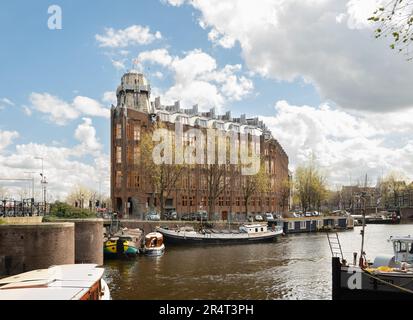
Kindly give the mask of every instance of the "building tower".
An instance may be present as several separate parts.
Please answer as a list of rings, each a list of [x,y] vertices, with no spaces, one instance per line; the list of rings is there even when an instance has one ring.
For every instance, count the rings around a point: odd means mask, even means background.
[[[151,91],[150,86],[147,80],[143,74],[132,72],[128,72],[122,76],[121,83],[116,92],[117,98],[117,107],[131,109],[142,112],[147,113],[152,113],[152,108],[149,100]]]

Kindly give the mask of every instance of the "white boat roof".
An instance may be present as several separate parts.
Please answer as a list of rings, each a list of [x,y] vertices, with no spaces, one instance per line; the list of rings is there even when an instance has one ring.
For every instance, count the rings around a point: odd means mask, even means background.
[[[97,264],[80,264],[76,265],[67,265],[55,266],[45,269],[35,270],[18,275],[6,278],[0,280],[0,300],[64,300],[79,299],[89,290],[91,286],[102,278],[104,272],[104,268],[97,268]]]
[[[409,242],[413,242],[413,236],[412,238],[409,234],[408,236],[391,236],[389,240],[394,242],[395,241]]]
[[[89,289],[81,288],[48,288],[15,289],[7,290],[0,290],[0,300],[77,300],[81,298]]]
[[[161,233],[157,232],[152,232],[148,234],[144,237],[147,239],[154,238],[156,237],[157,238],[163,238],[163,235]]]

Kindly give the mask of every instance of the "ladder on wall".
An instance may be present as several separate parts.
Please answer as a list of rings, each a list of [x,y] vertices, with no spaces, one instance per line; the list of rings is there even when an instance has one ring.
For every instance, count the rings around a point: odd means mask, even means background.
[[[342,261],[344,259],[341,245],[338,234],[337,232],[331,233],[327,232],[327,236],[331,252],[333,257],[341,257]]]

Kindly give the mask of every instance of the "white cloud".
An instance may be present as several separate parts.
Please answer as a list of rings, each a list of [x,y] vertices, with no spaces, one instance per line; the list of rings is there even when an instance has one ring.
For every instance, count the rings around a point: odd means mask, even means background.
[[[165,103],[172,103],[179,99],[184,107],[190,107],[195,104],[198,104],[201,110],[216,107],[220,112],[226,103],[240,100],[252,92],[253,88],[253,84],[251,80],[241,75],[242,65],[226,65],[223,69],[218,68],[216,60],[213,57],[199,49],[196,49],[186,53],[183,57],[173,56],[165,49],[157,49],[150,51],[144,51],[139,54],[137,59],[141,67],[146,63],[156,64],[172,72],[175,82],[173,85],[162,94],[162,98]]]
[[[114,105],[118,104],[117,103],[117,101],[116,92],[112,91],[108,91],[103,94],[102,101],[107,104]]]
[[[160,32],[151,33],[149,27],[145,27],[138,25],[133,25],[124,29],[116,30],[112,28],[105,28],[105,35],[96,35],[95,38],[99,43],[100,47],[120,48],[124,48],[131,45],[144,45],[152,43],[154,40],[163,38]]]
[[[213,28],[209,33],[208,35],[208,39],[216,45],[219,45],[223,47],[224,48],[228,49],[232,48],[235,44],[235,39],[227,35],[224,35],[220,33],[217,29]]]
[[[30,143],[29,144],[17,145],[13,154],[7,155],[0,154],[0,175],[5,178],[28,177],[25,172],[41,172],[41,161],[35,159],[36,155],[44,158],[44,172],[48,182],[47,188],[49,200],[64,200],[74,187],[78,185],[83,185],[98,192],[100,179],[103,196],[108,195],[110,186],[109,167],[109,159],[108,155],[99,153],[94,156],[91,163],[87,163],[78,157],[77,153],[78,147],[72,149],[63,147],[47,146],[42,144]],[[35,173],[35,193],[36,201],[41,201],[42,197],[40,186],[40,175]],[[15,188],[11,188],[10,185],[5,185],[5,188],[15,192],[14,197],[18,197],[18,192],[25,189],[32,188],[26,183],[21,183]]]
[[[14,106],[15,104],[14,102],[7,98],[1,98],[0,101],[0,108],[4,108],[6,106]]]
[[[80,112],[85,115],[99,117],[109,118],[110,116],[110,110],[104,107],[103,107],[101,103],[93,99],[86,97],[80,96],[76,96],[72,104],[74,108],[76,108]]]
[[[170,4],[170,5],[179,7],[180,6],[184,3],[185,3],[185,0],[161,0],[162,2]]]
[[[126,68],[125,63],[124,61],[116,60],[112,60],[112,65],[116,68],[114,69],[121,70],[125,70]]]
[[[29,99],[32,104],[34,109],[38,111],[49,115],[49,120],[59,125],[65,125],[69,121],[78,118],[80,114],[79,111],[74,108],[68,103],[58,98],[47,93],[32,93],[29,98]]]
[[[155,49],[157,50],[147,51],[141,52],[138,56],[137,60],[139,64],[140,63],[146,62],[155,63],[159,64],[163,66],[169,66],[171,63],[173,58],[170,55],[167,49]]]
[[[32,105],[32,108],[40,112],[48,115],[48,120],[55,123],[58,125],[65,125],[70,121],[76,119],[82,114],[92,116],[110,118],[110,113],[109,109],[105,108],[97,101],[87,97],[79,96],[75,97],[72,103],[65,102],[59,98],[48,93],[32,93],[29,98]]]
[[[96,136],[96,131],[92,124],[92,120],[89,118],[83,118],[83,123],[78,125],[75,131],[75,138],[82,144],[78,147],[82,150],[79,150],[81,154],[93,153],[93,152],[101,150],[102,146]]]
[[[344,108],[383,111],[413,107],[413,92],[410,87],[413,77],[413,70],[402,56],[389,49],[388,42],[384,39],[378,40],[374,38],[372,27],[366,20],[382,0],[329,0],[261,0],[258,6],[254,1],[232,0],[195,0],[186,2],[201,12],[200,20],[205,28],[211,28],[210,38],[214,43],[223,37],[228,37],[233,40],[239,42],[246,65],[250,70],[263,76],[283,81],[291,81],[301,78],[313,84],[323,99],[333,101]],[[184,1],[177,1],[174,5],[181,5]]]
[[[91,189],[98,191],[100,182],[103,195],[109,195],[110,179],[109,156],[101,152],[102,146],[99,140],[96,136],[96,131],[92,124],[92,120],[88,118],[84,118],[83,123],[79,124],[75,131],[74,136],[80,143],[71,148],[61,146],[61,142],[53,141],[51,146],[42,144],[32,143],[16,145],[14,152],[4,152],[5,148],[11,145],[14,139],[20,135],[16,132],[4,131],[0,131],[0,176],[6,178],[27,177],[26,172],[41,172],[41,161],[34,158],[39,157],[44,158],[44,172],[48,182],[48,198],[53,201],[57,199],[64,200],[74,187],[78,185],[83,185]],[[17,183],[5,185],[5,188],[11,192],[13,197],[18,197],[21,191],[30,189],[27,183]],[[40,174],[35,174],[36,198],[39,202],[42,197],[40,190]],[[91,160],[84,156],[92,156]]]
[[[0,129],[0,151],[6,148],[12,143],[14,139],[18,138],[19,136],[18,132],[14,131],[1,131]]]
[[[25,115],[29,117],[32,115],[32,111],[28,106],[24,105],[23,104],[22,108]]]
[[[342,184],[349,184],[351,177],[353,182],[367,173],[371,181],[375,182],[380,175],[395,169],[403,171],[409,179],[413,179],[413,164],[411,160],[413,141],[413,127],[406,121],[400,123],[400,113],[393,113],[386,116],[379,113],[355,113],[333,108],[327,105],[323,105],[317,108],[306,106],[294,106],[285,101],[278,101],[275,107],[276,115],[272,117],[261,117],[272,131],[274,136],[285,149],[290,159],[290,166],[293,170],[296,165],[306,160],[311,153],[315,155],[323,169],[328,175],[331,187]],[[413,116],[413,108],[408,110],[408,114]],[[394,126],[397,122],[399,126]]]

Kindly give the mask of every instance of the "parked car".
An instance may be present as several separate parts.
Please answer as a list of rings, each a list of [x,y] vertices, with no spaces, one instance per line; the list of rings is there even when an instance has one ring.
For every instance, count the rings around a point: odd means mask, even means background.
[[[181,220],[186,221],[192,221],[196,220],[196,215],[193,213],[188,213],[190,214],[186,214],[182,215]]]
[[[208,219],[208,213],[205,211],[198,211],[195,215],[195,220],[200,221],[207,221]]]
[[[313,213],[311,212],[306,212],[305,215],[305,217],[312,217],[313,215]]]
[[[166,220],[177,220],[178,218],[177,212],[173,211],[171,212],[165,213],[164,218]]]
[[[274,213],[273,212],[273,217],[275,220],[278,219],[282,219],[282,216],[284,216],[280,213],[276,213],[278,212]]]
[[[255,220],[255,221],[259,222],[263,222],[264,220],[262,216],[258,214],[257,215],[256,214],[254,218]]]
[[[275,218],[274,220],[274,217],[272,213],[265,213],[264,218],[267,222],[274,222]]]
[[[151,221],[160,221],[161,219],[159,214],[155,212],[151,212],[146,215],[146,220]]]

